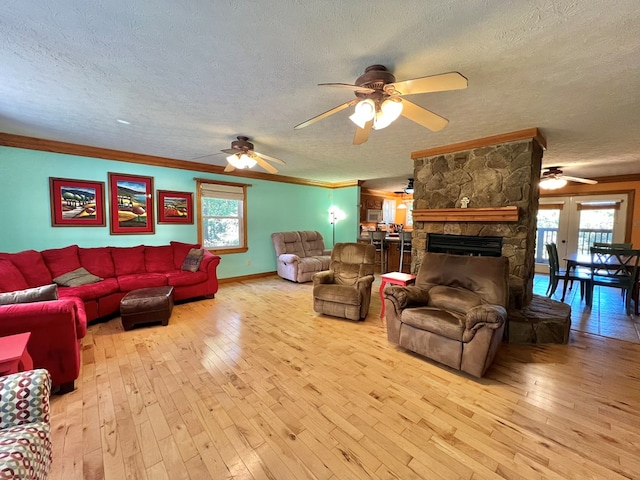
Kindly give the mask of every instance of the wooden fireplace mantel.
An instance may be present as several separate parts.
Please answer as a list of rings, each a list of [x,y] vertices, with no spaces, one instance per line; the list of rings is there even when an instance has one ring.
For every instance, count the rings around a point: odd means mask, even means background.
[[[507,206],[503,207],[463,208],[427,209],[413,209],[413,220],[425,222],[516,222],[519,218],[519,210],[517,206]]]

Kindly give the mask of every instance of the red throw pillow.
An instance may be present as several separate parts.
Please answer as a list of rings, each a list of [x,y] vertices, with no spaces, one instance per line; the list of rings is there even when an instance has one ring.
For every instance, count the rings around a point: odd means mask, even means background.
[[[52,283],[52,277],[50,272],[44,262],[41,253],[34,250],[28,250],[11,254],[2,254],[1,258],[9,260],[13,263],[20,272],[26,281],[29,287],[36,287]]]
[[[0,259],[0,291],[5,292],[28,289],[28,285],[25,279],[16,266],[11,261],[4,259]]]
[[[78,245],[72,245],[70,246],[58,249],[49,249],[41,252],[42,256],[47,267],[51,273],[52,277],[57,277],[63,274],[77,269],[81,267],[78,252],[79,248]]]
[[[113,247],[111,253],[114,263],[116,276],[138,273],[145,273],[144,254],[144,245],[133,247]]]
[[[79,248],[79,256],[82,267],[86,268],[91,273],[102,278],[115,278],[115,268],[111,254],[112,247],[98,247],[96,248]]]
[[[168,245],[162,246],[145,246],[145,250],[144,254],[145,258],[145,266],[146,272],[153,273],[163,273],[173,271],[175,270],[173,252],[172,246]]]

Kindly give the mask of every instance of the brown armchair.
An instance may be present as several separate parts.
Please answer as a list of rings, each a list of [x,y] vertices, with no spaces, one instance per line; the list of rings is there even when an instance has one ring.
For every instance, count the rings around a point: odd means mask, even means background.
[[[501,341],[507,319],[508,287],[508,261],[507,257],[466,256],[435,253],[426,253],[418,272],[415,285],[407,286],[389,286],[384,290],[388,340],[405,348],[456,369],[461,370],[477,377],[482,377],[492,362]]]
[[[374,279],[375,248],[372,244],[339,243],[334,246],[331,257],[330,270],[319,272],[313,275],[313,304],[315,312],[355,320],[364,319],[367,315],[370,305],[372,284]]]

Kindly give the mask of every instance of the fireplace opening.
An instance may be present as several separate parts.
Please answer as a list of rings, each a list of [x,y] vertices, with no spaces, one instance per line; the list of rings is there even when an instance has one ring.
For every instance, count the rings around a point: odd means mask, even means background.
[[[428,233],[427,238],[427,251],[429,252],[479,256],[489,256],[500,257],[502,254],[502,246],[503,238],[496,236],[475,236]]]

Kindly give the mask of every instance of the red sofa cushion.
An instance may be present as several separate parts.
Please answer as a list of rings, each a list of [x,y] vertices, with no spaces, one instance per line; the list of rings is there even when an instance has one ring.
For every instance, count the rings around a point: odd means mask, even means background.
[[[174,269],[180,270],[183,263],[187,255],[192,248],[197,249],[201,248],[200,244],[191,244],[180,242],[175,241],[171,241],[170,244],[173,250],[174,265]]]
[[[118,276],[139,273],[145,273],[145,268],[144,245],[133,247],[113,247],[111,253],[115,268],[115,275]]]
[[[168,285],[176,287],[181,286],[193,285],[199,283],[206,282],[208,277],[206,273],[201,271],[196,272],[180,271],[174,271],[172,272],[168,272],[166,275],[168,281]]]
[[[43,259],[53,278],[54,278],[77,269],[81,266],[78,254],[79,245],[72,245],[67,247],[56,249],[49,249],[41,252]]]
[[[145,255],[145,266],[146,272],[157,273],[162,273],[175,270],[174,269],[173,247],[169,245],[163,246],[145,246],[144,257]]]
[[[29,287],[24,277],[13,263],[7,259],[0,259],[0,292],[8,292],[27,289]]]
[[[91,273],[102,278],[110,278],[115,277],[115,268],[111,254],[112,247],[99,247],[97,248],[79,248],[79,257],[81,265]]]
[[[60,298],[73,297],[78,297],[84,301],[95,300],[118,291],[119,287],[117,280],[114,278],[109,278],[99,282],[73,287],[58,287],[58,293]]]
[[[28,287],[36,287],[52,283],[52,277],[50,272],[44,262],[41,253],[34,250],[28,250],[12,254],[8,253],[4,253],[0,255],[1,258],[10,260],[18,269],[26,281]]]
[[[165,286],[167,285],[167,279],[164,274],[156,273],[145,273],[143,274],[134,274],[118,276],[117,280],[119,285],[120,291],[128,292],[135,289]]]

